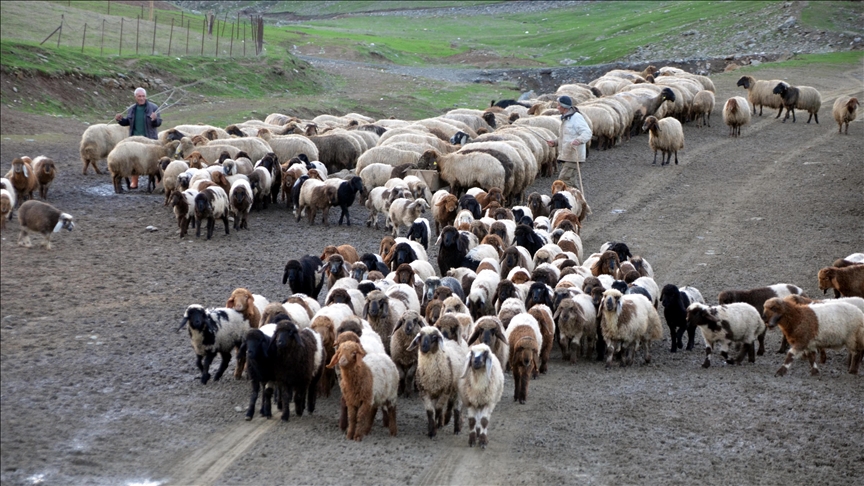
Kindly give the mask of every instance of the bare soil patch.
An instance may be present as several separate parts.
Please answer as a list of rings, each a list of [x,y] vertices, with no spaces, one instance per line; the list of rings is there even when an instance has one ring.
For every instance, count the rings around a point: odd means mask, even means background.
[[[819,377],[811,377],[800,361],[784,379],[772,376],[781,363],[778,332],[768,333],[768,352],[753,364],[701,368],[703,351],[669,353],[669,335],[653,346],[652,364],[606,370],[595,362],[563,363],[556,348],[547,374],[531,382],[526,405],[512,402],[513,379],[507,375],[504,397],[492,416],[488,450],[468,449],[467,438],[444,431],[433,441],[425,436],[425,411],[417,397],[399,402],[397,438],[391,438],[377,425],[361,444],[345,441],[337,426],[339,392],[319,400],[316,412],[287,422],[242,419],[250,384],[230,378],[201,386],[187,335],[175,332],[187,304],[223,305],[233,288],[244,286],[275,301],[289,295],[280,278],[286,261],[333,244],[351,243],[361,252],[376,251],[383,232],[362,226],[367,210],[352,207],[353,226],[322,226],[296,222],[282,205],[251,214],[248,231],[225,235],[219,223],[213,239],[178,237],[170,210],[162,206],[162,195],[139,192],[114,196],[108,176],[81,176],[76,137],[86,128],[75,120],[20,115],[3,104],[0,155],[4,171],[15,156],[45,154],[56,160],[60,173],[48,201],[76,217],[76,230],[54,238],[54,251],[16,247],[18,222],[11,222],[0,238],[0,335],[2,482],[6,484],[125,484],[147,480],[167,484],[445,484],[694,484],[853,484],[864,475],[864,439],[858,427],[864,395],[862,377],[845,374],[846,351],[831,351]],[[863,250],[864,218],[864,123],[853,122],[849,136],[837,135],[829,109],[838,94],[862,95],[861,70],[799,68],[758,73],[818,88],[824,97],[819,124],[781,123],[768,112],[743,129],[741,139],[729,140],[719,112],[723,99],[742,93],[734,73],[714,76],[718,101],[710,128],[685,127],[686,147],[677,166],[652,166],[646,135],[607,151],[594,151],[581,170],[592,211],[582,235],[587,252],[610,240],[623,241],[653,264],[658,284],[695,285],[711,303],[721,290],[789,282],[819,297],[815,273],[838,257]],[[39,127],[66,135],[55,142],[29,142],[6,134],[38,133]],[[532,189],[548,194],[552,179],[538,179]]]

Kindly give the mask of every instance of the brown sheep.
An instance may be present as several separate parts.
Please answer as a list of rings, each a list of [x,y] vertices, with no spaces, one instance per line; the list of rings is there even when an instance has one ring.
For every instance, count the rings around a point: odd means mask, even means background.
[[[458,202],[458,198],[452,194],[446,194],[436,202],[433,201],[433,216],[435,223],[435,232],[440,235],[441,231],[441,228],[452,225],[454,224],[456,215],[459,209]]]
[[[499,260],[502,258],[507,248],[500,236],[493,234],[488,234],[481,240],[481,244],[486,244],[491,246],[497,251]]]
[[[259,328],[261,324],[261,313],[255,305],[253,294],[247,288],[236,288],[231,294],[226,303],[225,307],[233,309],[241,313],[249,323],[251,328]]]
[[[23,203],[18,211],[18,218],[20,226],[20,231],[18,241],[18,246],[32,247],[29,235],[30,232],[42,234],[44,241],[43,245],[48,250],[52,249],[50,239],[52,232],[58,232],[62,229],[66,229],[71,232],[74,227],[73,217],[67,213],[63,213],[49,204],[34,200],[30,200]]]
[[[430,301],[427,305],[425,313],[425,319],[429,325],[434,325],[440,317],[443,310],[443,301],[435,299]],[[435,290],[441,289],[443,287],[439,287]]]
[[[386,256],[390,254],[393,247],[396,245],[395,238],[391,236],[386,236],[381,239],[379,246],[379,250],[378,254],[381,255]],[[389,266],[389,262],[385,262]]]
[[[832,110],[833,117],[838,124],[838,133],[842,133],[844,123],[846,127],[845,132],[848,135],[849,124],[856,119],[859,102],[857,98],[845,96],[840,96],[835,101]]]
[[[279,314],[284,314],[285,310],[281,303],[276,302],[272,302],[265,306],[263,313],[261,313],[260,324],[268,324],[274,322],[273,318]]]
[[[619,256],[613,251],[607,249],[600,257],[600,258],[591,268],[592,275],[596,277],[603,274],[610,275],[614,277],[620,265]]]
[[[336,341],[335,326],[333,320],[327,316],[321,315],[314,318],[311,323],[310,328],[316,332],[321,336],[324,352],[325,350],[325,361],[329,363],[334,357],[336,346]],[[326,367],[319,383],[318,394],[320,396],[329,397],[334,383],[336,382],[336,375],[334,370]]]
[[[342,256],[346,263],[354,264],[360,260],[359,256],[356,250],[353,246],[346,244],[338,246],[330,245],[325,247],[320,258],[322,261],[326,261],[331,254],[337,253]]]
[[[39,191],[41,199],[46,200],[48,191],[56,175],[56,166],[53,160],[44,156],[38,156],[33,162],[32,166],[38,182]]]
[[[539,325],[543,342],[539,352],[540,361],[539,372],[545,374],[548,368],[548,361],[553,346],[555,325],[553,319],[552,313],[548,306],[542,304],[538,304],[531,307],[527,312],[536,319]]]
[[[533,330],[525,326],[520,326],[509,335],[508,340],[510,344],[510,366],[514,379],[514,401],[519,401],[520,404],[524,404],[527,399],[527,389],[529,377],[536,372],[539,359],[539,346],[533,334]]]
[[[335,253],[328,257],[322,270],[327,276],[327,281],[328,289],[332,289],[336,281],[342,278],[346,278],[350,276],[348,266],[341,254]]]
[[[823,295],[829,289],[833,289],[844,297],[864,297],[864,265],[852,265],[843,268],[831,267],[826,267],[818,271],[818,281],[820,290],[823,290]]]
[[[483,210],[487,209],[491,203],[496,202],[502,207],[504,206],[504,198],[502,189],[497,187],[493,187],[487,192],[482,192],[476,195],[475,194],[475,198],[480,205]]]
[[[15,204],[15,197],[14,190],[10,192],[4,187],[0,196],[0,229],[6,229],[6,222],[11,218],[11,214]]]
[[[322,221],[325,226],[329,226],[328,216],[331,206],[338,204],[338,199],[337,188],[311,178],[304,182],[301,188],[296,220],[299,222],[302,216],[304,208],[307,212],[310,225],[314,224],[314,220],[318,209],[322,210]]]
[[[185,159],[189,164],[190,168],[202,169],[207,167],[208,163],[202,154],[198,151],[192,151]]]
[[[34,191],[38,185],[38,179],[36,174],[32,167],[30,157],[22,157],[20,158],[15,158],[12,163],[12,167],[5,176],[11,183],[14,189],[17,201],[19,206],[25,201],[32,199]]]

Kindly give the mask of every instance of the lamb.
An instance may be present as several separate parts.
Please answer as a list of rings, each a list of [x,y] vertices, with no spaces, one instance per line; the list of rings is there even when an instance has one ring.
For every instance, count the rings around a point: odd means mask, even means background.
[[[268,418],[272,417],[271,404],[272,388],[268,387],[275,381],[275,369],[277,364],[270,350],[273,334],[276,328],[276,324],[267,324],[258,329],[249,329],[240,348],[240,354],[245,352],[247,373],[252,387],[245,418],[249,422],[254,416],[254,410],[260,391],[261,384],[265,385],[265,391],[260,412],[262,416]]]
[[[770,328],[779,326],[790,347],[783,365],[775,374],[780,377],[787,373],[795,356],[806,355],[811,363],[811,376],[819,373],[815,360],[815,352],[820,349],[846,347],[849,353],[849,374],[857,374],[864,354],[864,313],[854,305],[844,302],[829,302],[806,305],[800,305],[794,302],[795,296],[788,296],[782,299],[776,297],[766,300],[764,307],[764,315]]]
[[[433,439],[437,434],[437,429],[448,424],[452,415],[454,423],[454,434],[461,432],[461,403],[458,393],[458,381],[460,372],[464,369],[468,348],[452,340],[446,340],[437,328],[428,326],[422,328],[407,350],[411,351],[419,348],[416,378],[417,387],[422,397],[426,411],[428,436]],[[446,413],[443,411],[446,404]]]
[[[165,199],[164,206],[168,206],[174,189],[180,189],[179,177],[189,170],[189,164],[183,160],[172,160],[166,157],[160,163],[162,184],[165,194]],[[188,180],[186,188],[188,189]],[[168,161],[167,165],[164,161]]]
[[[5,229],[7,221],[11,219],[12,213],[16,203],[16,196],[14,190],[10,191],[5,188],[0,189],[0,229]],[[3,179],[4,183],[7,181],[4,177]]]
[[[174,155],[179,142],[173,141],[165,145],[132,141],[124,141],[116,146],[107,156],[108,164],[108,169],[112,176],[115,193],[119,194],[123,192],[122,185],[122,179],[135,175],[147,175],[149,179],[147,191],[152,192],[156,184],[156,176],[160,174],[159,160],[163,157],[169,157]]]
[[[274,380],[279,388],[282,413],[281,420],[288,421],[290,416],[289,401],[293,395],[296,416],[302,416],[304,408],[308,408],[310,414],[314,412],[316,401],[316,389],[325,367],[323,345],[321,337],[314,331],[310,329],[299,329],[289,318],[277,322],[271,346],[277,363]]]
[[[524,404],[527,399],[527,391],[529,375],[535,379],[538,375],[540,356],[540,350],[542,346],[543,340],[539,325],[534,317],[526,313],[522,313],[513,317],[506,329],[505,336],[510,348],[510,357],[509,367],[512,371],[514,379],[514,401]]]
[[[505,334],[504,326],[500,319],[496,316],[483,316],[474,323],[470,335],[466,341],[469,346],[479,342],[488,346],[498,359],[500,363],[509,363],[509,346]]]
[[[809,113],[807,124],[814,118],[818,125],[818,111],[821,106],[821,94],[814,88],[806,86],[793,87],[783,82],[777,84],[772,93],[780,96],[787,111],[783,123],[787,120],[791,111],[794,124],[795,120],[794,108],[805,110]],[[780,114],[779,112],[776,118],[779,118]],[[780,111],[782,114],[782,107]]]
[[[390,348],[391,336],[396,325],[400,317],[408,310],[406,305],[400,300],[396,298],[389,297],[386,293],[379,290],[375,290],[366,295],[366,304],[363,310],[363,318],[368,320],[373,329],[381,338],[385,345],[385,349],[388,355],[390,354]],[[415,295],[412,289],[411,294]],[[419,303],[417,309],[419,312]]]
[[[255,297],[248,289],[240,287],[233,290],[225,305],[226,308],[232,309],[242,314],[249,324],[250,328],[259,328],[262,323],[260,310],[255,304]],[[238,377],[239,375],[234,375]]]
[[[170,204],[177,220],[181,238],[186,236],[190,222],[194,228],[196,226],[195,215],[195,198],[198,194],[198,191],[191,189],[187,189],[181,192],[176,190],[171,193]]]
[[[840,295],[846,297],[864,297],[864,265],[853,265],[841,268],[833,267],[828,267],[820,269],[818,273],[818,282],[820,290],[823,290],[823,295],[830,288]]]
[[[252,189],[248,181],[240,179],[233,181],[229,194],[229,200],[230,210],[234,219],[234,227],[235,231],[242,229],[248,229],[247,218],[252,206]]]
[[[296,220],[299,221],[302,216],[304,209],[308,212],[309,225],[313,224],[318,209],[322,209],[322,222],[325,226],[329,226],[328,215],[331,206],[338,204],[338,190],[334,187],[323,182],[312,179],[307,179],[301,187],[298,203]]]
[[[737,81],[737,86],[745,88],[748,92],[748,101],[754,116],[756,113],[756,106],[759,105],[759,116],[762,116],[762,107],[775,108],[779,108],[778,117],[782,111],[783,104],[781,98],[773,93],[773,88],[783,81],[779,80],[756,80],[750,76],[743,76]]]
[[[207,223],[207,240],[211,239],[215,226],[215,220],[218,218],[222,220],[226,235],[229,234],[228,214],[230,209],[228,196],[222,188],[217,186],[210,186],[205,189],[195,196],[194,202],[195,212],[195,217],[197,222],[196,237],[200,237],[202,224],[206,219]]]
[[[755,341],[764,335],[766,327],[758,311],[748,304],[744,303],[734,303],[726,305],[710,306],[697,302],[690,305],[687,309],[687,322],[689,326],[699,328],[705,343],[706,357],[702,367],[706,368],[710,367],[710,357],[713,347],[719,343],[721,354],[728,364],[740,364],[746,354],[751,363],[755,361]],[[733,360],[728,356],[729,346],[733,342],[742,344],[739,355]]]
[[[32,247],[29,233],[40,233],[44,239],[43,245],[46,250],[52,249],[50,240],[51,234],[66,229],[71,232],[75,225],[72,216],[57,209],[51,205],[40,201],[30,200],[23,203],[18,210],[18,219],[20,226],[20,231],[17,244],[28,248]]]
[[[859,100],[857,98],[845,96],[839,96],[835,101],[832,110],[833,117],[838,124],[838,133],[842,133],[844,123],[846,127],[845,133],[848,135],[849,124],[857,118],[857,112],[859,104]]]
[[[418,242],[422,245],[424,249],[428,250],[429,238],[431,231],[428,220],[423,218],[416,218],[412,223],[406,236],[409,240]]]
[[[386,354],[367,354],[359,343],[345,342],[341,344],[327,367],[332,369],[338,365],[341,369],[340,382],[348,419],[346,439],[360,441],[371,430],[378,407],[383,407],[384,424],[389,427],[391,437],[397,435],[396,407],[398,372],[394,363]]]
[[[83,174],[86,175],[88,166],[92,165],[97,174],[101,174],[97,162],[107,156],[114,148],[121,141],[129,136],[129,128],[115,124],[95,124],[89,126],[82,135],[79,147],[79,151],[83,165]]]
[[[600,307],[602,313],[601,328],[603,337],[607,347],[606,352],[606,369],[610,367],[615,352],[622,349],[622,357],[621,366],[626,366],[632,364],[636,350],[640,345],[644,345],[645,364],[650,363],[650,343],[662,338],[662,329],[659,316],[649,300],[640,295],[622,295],[618,290],[610,289],[604,292]]]
[[[718,303],[722,305],[737,302],[743,302],[749,304],[761,313],[764,307],[765,300],[775,297],[784,297],[790,295],[805,295],[802,288],[789,284],[780,283],[767,287],[763,287],[746,290],[731,290],[721,291],[718,296]],[[764,332],[759,341],[759,348],[756,354],[760,356],[764,354]],[[786,344],[784,341],[778,353],[785,352]]]
[[[393,331],[390,341],[390,355],[398,370],[398,396],[410,396],[414,388],[414,381],[417,368],[417,353],[407,350],[422,327],[428,326],[426,321],[417,311],[409,311],[400,317]]]
[[[324,282],[323,276],[320,273],[323,263],[321,259],[314,255],[306,255],[297,260],[289,260],[285,267],[282,281],[283,285],[288,283],[293,293],[301,293],[317,299]]]
[[[741,126],[749,124],[751,116],[750,108],[746,101],[743,97],[737,96],[728,99],[724,105],[723,112],[723,119],[725,124],[730,127],[729,137],[740,137]]]
[[[501,398],[503,392],[504,380],[503,372],[499,360],[487,345],[480,343],[470,348],[464,370],[458,381],[458,388],[460,399],[467,410],[469,433],[469,446],[473,447],[477,443],[481,448],[485,449],[488,443],[487,430],[491,414]]]
[[[710,116],[715,104],[715,99],[713,91],[703,90],[697,93],[694,97],[690,109],[690,118],[696,120],[696,127],[700,128],[704,125],[710,126]]]
[[[683,336],[686,329],[688,335],[687,351],[692,350],[694,345],[695,327],[687,325],[687,308],[694,303],[705,303],[704,299],[698,289],[688,286],[678,288],[673,284],[668,284],[663,287],[660,296],[660,300],[664,308],[664,316],[670,331],[671,348],[670,352],[675,353],[679,349],[683,348]]]
[[[206,384],[210,378],[209,368],[217,353],[222,359],[219,368],[213,377],[214,381],[218,381],[226,370],[230,361],[232,349],[239,348],[250,326],[249,322],[241,313],[229,308],[206,308],[197,304],[193,304],[187,307],[180,325],[177,331],[187,327],[193,349],[196,355],[196,365],[201,372],[201,383]],[[237,368],[242,370],[245,364],[245,356],[237,353]]]
[[[589,357],[595,348],[597,336],[597,313],[591,296],[587,294],[579,294],[570,298],[566,298],[560,302],[553,316],[557,324],[557,336],[563,359],[575,363],[578,357],[583,356]]]
[[[347,226],[351,226],[350,219],[350,215],[348,209],[354,202],[357,193],[360,193],[362,200],[366,195],[366,191],[363,184],[363,180],[360,177],[354,176],[347,180],[333,179],[328,179],[325,184],[331,185],[337,188],[337,199],[336,204],[340,207],[341,211],[338,223],[340,226],[345,218]]]
[[[389,218],[392,225],[392,234],[395,238],[399,236],[399,230],[400,226],[406,226],[410,227],[415,219],[416,219],[428,209],[429,205],[425,199],[410,200],[403,198],[399,198],[391,203],[388,210]]]
[[[473,319],[478,319],[481,317],[494,314],[494,297],[496,289],[501,278],[499,274],[493,270],[484,270],[479,272],[475,280],[467,297],[467,306]]]
[[[46,200],[48,191],[56,175],[56,166],[53,160],[44,156],[38,156],[33,160],[32,167],[37,179],[40,197],[41,199]]]
[[[665,118],[658,120],[655,116],[650,116],[645,118],[642,129],[649,132],[649,145],[654,153],[654,160],[651,164],[656,164],[656,157],[658,150],[666,157],[665,162],[661,156],[661,165],[668,165],[673,154],[675,155],[675,164],[678,165],[677,151],[684,149],[684,139],[683,130],[679,121],[673,118]]]
[[[459,199],[445,190],[440,190],[433,193],[431,204],[433,219],[435,222],[435,232],[440,235],[443,227],[454,224],[456,215],[459,209]]]
[[[4,178],[9,180],[15,193],[16,199],[19,204],[33,198],[33,192],[38,186],[38,179],[32,167],[30,157],[21,157],[13,160],[11,169],[7,173]]]

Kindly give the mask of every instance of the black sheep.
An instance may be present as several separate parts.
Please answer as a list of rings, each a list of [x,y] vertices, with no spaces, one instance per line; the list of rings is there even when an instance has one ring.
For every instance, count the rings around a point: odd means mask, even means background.
[[[567,198],[563,193],[560,192],[553,195],[551,199],[551,210],[562,209],[572,209],[572,206]]]
[[[552,288],[543,282],[535,282],[531,284],[525,303],[526,309],[529,309],[535,305],[541,304],[545,304],[551,309],[553,305],[552,298],[551,299]]]
[[[687,294],[683,292],[676,286],[672,284],[666,284],[661,291],[660,300],[664,309],[664,317],[669,328],[672,342],[670,351],[674,353],[679,349],[683,348],[683,336],[686,328],[688,335],[687,351],[693,350],[696,326],[688,327],[686,319],[687,313],[687,309],[693,302]]]
[[[366,253],[361,256],[360,261],[367,266],[368,271],[378,271],[385,275],[388,274],[390,270],[388,268],[381,260],[378,256],[372,253]]]
[[[390,263],[391,266],[390,271],[395,271],[401,264],[409,264],[419,259],[416,253],[409,243],[401,242],[391,249],[393,257]]]
[[[259,395],[261,385],[275,380],[275,370],[277,363],[274,355],[270,353],[272,338],[259,329],[250,329],[247,334],[239,352],[246,354],[246,368],[251,384],[252,389],[250,393],[249,403],[246,414],[246,421],[253,419],[255,406]],[[271,404],[272,388],[266,388],[262,400],[260,414],[268,419],[272,417]]]
[[[519,223],[517,226],[514,233],[514,244],[521,246],[527,250],[533,259],[535,254],[546,242],[538,234],[534,232],[533,228],[527,225]]]
[[[482,218],[482,210],[481,206],[474,196],[467,194],[462,196],[459,200],[459,208],[467,210],[471,212],[475,220]]]
[[[442,231],[438,241],[440,241],[437,260],[440,274],[444,275],[452,268],[456,268],[464,266],[469,266],[469,261],[466,257],[468,251],[469,241],[466,235],[462,235],[454,226],[446,226]],[[476,269],[477,263],[476,261],[474,267]]]
[[[616,280],[612,283],[611,287],[612,289],[617,290],[621,293],[626,294],[629,288],[627,283],[625,281],[621,280]]]
[[[287,262],[283,276],[283,285],[288,283],[293,293],[302,293],[316,300],[323,285],[324,280],[320,270],[323,265],[322,261],[318,256],[312,255],[306,255],[297,260],[290,260]]]
[[[607,246],[606,250],[615,252],[619,258],[619,262],[624,262],[629,260],[633,256],[628,247],[625,243],[616,242],[612,241],[607,243],[608,247]]]
[[[429,234],[430,230],[429,225],[427,220],[419,218],[413,222],[406,236],[409,240],[416,241],[422,245],[424,249],[428,250]]]
[[[276,324],[276,329],[270,344],[269,353],[273,356],[276,363],[274,380],[278,385],[283,421],[288,421],[290,414],[289,402],[293,396],[296,416],[302,416],[304,408],[308,408],[309,413],[313,413],[315,408],[318,382],[323,374],[325,354],[320,339],[316,337],[315,331],[308,329],[300,330],[291,320],[282,320]]]
[[[796,121],[794,109],[796,104],[797,104],[800,93],[799,89],[788,85],[784,83],[779,83],[773,90],[773,94],[779,95],[781,97],[783,104],[786,109],[786,115],[783,120],[784,124],[788,118],[791,111],[793,123]],[[779,118],[783,111],[782,106],[775,119]]]
[[[511,281],[506,279],[501,279],[496,289],[494,299],[494,304],[496,309],[500,308],[500,306],[507,298],[520,298],[521,297],[515,284]]]
[[[506,99],[497,101],[493,100],[490,105],[491,107],[506,108],[513,105],[517,105],[522,106],[526,108],[532,108],[529,104],[512,99]]]
[[[363,198],[367,195],[361,177],[355,176],[350,179],[345,181],[340,184],[337,190],[337,199],[341,212],[338,224],[341,225],[344,217],[345,218],[347,226],[351,226],[350,219],[350,215],[348,209],[354,202],[357,192],[359,192]]]
[[[270,172],[271,176],[270,200],[274,205],[276,202],[282,185],[281,180],[282,174],[281,167],[278,162],[278,157],[275,153],[269,152],[261,160],[256,163],[256,167],[261,166],[266,168]]]

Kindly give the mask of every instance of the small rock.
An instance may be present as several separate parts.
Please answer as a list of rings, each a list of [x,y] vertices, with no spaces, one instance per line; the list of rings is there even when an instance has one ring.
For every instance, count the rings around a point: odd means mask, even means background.
[[[17,93],[18,91],[17,87],[13,87],[13,92]]]
[[[761,61],[755,59],[750,61],[750,65],[755,66],[757,66],[761,64]]]
[[[779,26],[779,29],[787,29],[791,27],[796,24],[796,19],[791,16]]]
[[[147,226],[146,229],[149,232],[153,232],[158,231],[158,228],[154,226],[150,225],[152,226]]]

